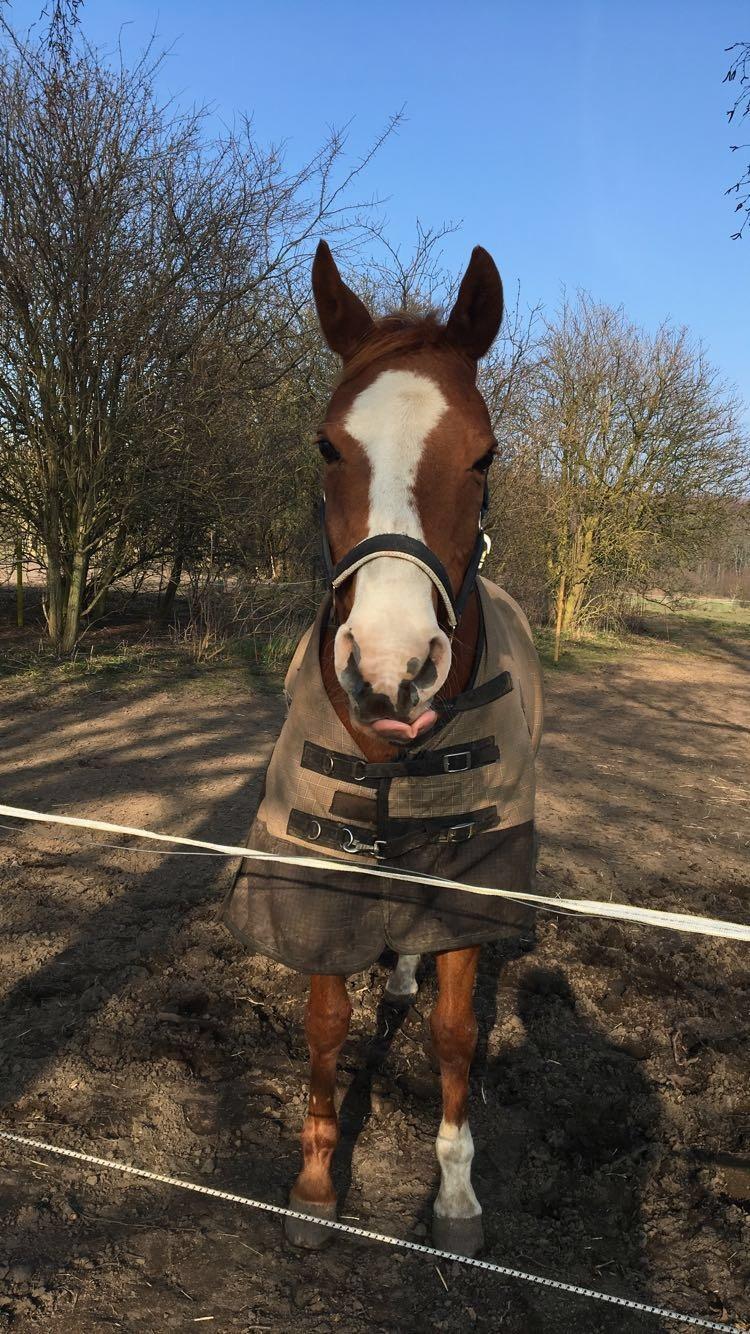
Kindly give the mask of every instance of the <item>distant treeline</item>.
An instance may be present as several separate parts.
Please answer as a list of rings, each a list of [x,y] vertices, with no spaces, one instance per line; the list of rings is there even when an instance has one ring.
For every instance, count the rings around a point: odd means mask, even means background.
[[[309,163],[292,170],[278,150],[261,147],[246,121],[217,141],[204,112],[161,107],[154,88],[159,59],[149,53],[131,70],[100,57],[74,28],[31,45],[8,41],[0,68],[0,540],[43,568],[48,636],[58,651],[68,653],[105,607],[108,589],[163,567],[159,614],[168,623],[179,588],[189,587],[199,616],[230,588],[245,608],[258,606],[254,586],[310,579],[316,562],[319,461],[312,442],[337,370],[319,335],[309,299],[309,264],[314,241],[325,234],[374,308],[419,310],[445,304],[453,287],[439,260],[443,229],[419,228],[409,257],[386,246],[381,222],[359,199],[369,158],[348,171],[342,139],[334,133]],[[561,634],[615,610],[633,590],[686,585],[746,596],[748,575],[747,449],[737,401],[686,330],[665,325],[651,335],[582,293],[551,316],[514,309],[481,374],[501,450],[492,476],[491,571],[517,595],[535,619],[553,620]]]

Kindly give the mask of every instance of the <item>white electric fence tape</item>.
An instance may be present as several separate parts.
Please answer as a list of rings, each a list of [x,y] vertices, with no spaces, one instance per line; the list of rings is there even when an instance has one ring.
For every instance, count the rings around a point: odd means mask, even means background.
[[[148,830],[103,821],[46,813],[0,804],[0,814],[22,820],[52,824],[119,834],[209,851],[229,857],[307,867],[311,869],[354,874],[444,888],[475,895],[499,897],[549,910],[610,919],[728,939],[750,941],[750,925],[723,920],[596,900],[561,898],[471,885],[435,876],[428,876],[391,867],[378,867],[308,856],[288,856],[262,852],[247,848],[158,833]]]
[[[607,1293],[559,1280],[545,1277],[492,1262],[463,1256],[404,1239],[392,1237],[341,1222],[315,1219],[315,1222],[336,1232],[428,1256],[433,1259],[448,1261],[551,1289],[611,1304],[621,1308],[727,1334],[744,1334],[738,1327]],[[309,1216],[295,1210],[173,1177],[60,1146],[50,1145],[45,1142],[0,1129],[0,1139],[21,1146],[87,1163],[102,1168],[223,1200],[275,1215],[310,1222]]]
[[[277,856],[246,848],[174,836],[109,822],[37,812],[0,804],[0,814],[17,819],[140,837],[162,843],[185,845],[199,854],[203,853],[305,866],[312,869],[396,879],[475,894],[502,897],[552,910],[614,919],[732,939],[750,940],[750,926],[721,920],[598,901],[567,899],[505,891],[385,868],[350,864],[323,858]],[[730,1334],[743,1334],[738,1327],[530,1273],[488,1261],[470,1258],[400,1238],[390,1237],[338,1221],[316,1220],[319,1224],[337,1232],[465,1266],[688,1325]],[[308,1221],[308,1216],[297,1211],[60,1146],[0,1129],[0,1139],[6,1142],[211,1197],[275,1215]],[[146,851],[123,846],[121,851]]]

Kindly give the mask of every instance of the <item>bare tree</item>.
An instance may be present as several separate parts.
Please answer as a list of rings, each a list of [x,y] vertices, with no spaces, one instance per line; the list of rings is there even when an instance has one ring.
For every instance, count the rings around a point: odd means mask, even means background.
[[[750,42],[738,42],[726,49],[730,52],[736,52],[723,82],[738,83],[739,88],[733,104],[727,113],[729,123],[743,121],[750,113]],[[750,219],[750,162],[737,180],[725,193],[735,196],[735,212],[743,215],[738,230],[732,234],[732,239],[740,239]],[[746,143],[731,144],[732,152],[744,152],[750,150],[750,144]]]
[[[60,652],[72,650],[85,617],[122,573],[169,549],[176,567],[184,556],[182,536],[201,526],[201,493],[210,494],[206,473],[227,402],[277,382],[299,361],[310,241],[317,232],[351,229],[359,204],[347,204],[348,190],[379,144],[348,172],[341,167],[344,139],[335,133],[301,170],[287,171],[280,150],[260,148],[246,120],[219,140],[209,137],[206,113],[159,105],[153,88],[160,57],[148,51],[134,68],[109,65],[80,38],[65,40],[13,46],[0,58],[0,501],[35,533],[46,571],[48,633]]]
[[[360,262],[359,273],[351,276],[372,309],[384,314],[399,312],[414,315],[421,315],[436,310],[448,310],[453,303],[461,274],[451,272],[445,265],[441,244],[445,237],[457,233],[460,224],[448,221],[437,226],[426,226],[417,218],[415,225],[414,244],[409,248],[394,243],[387,237],[387,222],[382,219],[374,223],[365,223],[363,229],[371,246],[363,276]]]
[[[556,320],[549,322],[541,339],[533,372],[527,376],[524,432],[547,502],[548,575],[553,595],[557,637],[581,624],[582,618],[618,588],[643,586],[661,563],[686,564],[701,548],[720,514],[719,499],[740,491],[746,471],[747,444],[739,424],[739,404],[686,332],[664,326],[652,337],[628,322],[622,311],[602,306],[583,294],[574,305],[566,301]]]

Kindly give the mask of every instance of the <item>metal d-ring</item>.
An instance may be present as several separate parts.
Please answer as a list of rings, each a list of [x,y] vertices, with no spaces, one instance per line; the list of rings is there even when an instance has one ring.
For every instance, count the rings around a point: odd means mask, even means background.
[[[352,830],[347,827],[343,827],[340,833],[340,845],[343,852],[357,852],[359,845],[358,841],[355,837]]]
[[[379,844],[384,844],[383,840],[376,840],[371,844],[362,843],[347,826],[341,829],[340,840],[340,844],[342,851],[354,854],[367,854],[379,856],[383,856],[383,852],[380,851]]]

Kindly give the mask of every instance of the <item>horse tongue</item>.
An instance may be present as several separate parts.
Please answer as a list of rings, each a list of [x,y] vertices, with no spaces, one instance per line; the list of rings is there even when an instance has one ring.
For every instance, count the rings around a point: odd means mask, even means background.
[[[411,724],[391,719],[383,719],[375,721],[371,724],[373,732],[396,741],[403,741],[414,740],[421,734],[433,726],[437,721],[437,714],[434,709],[429,708]]]

